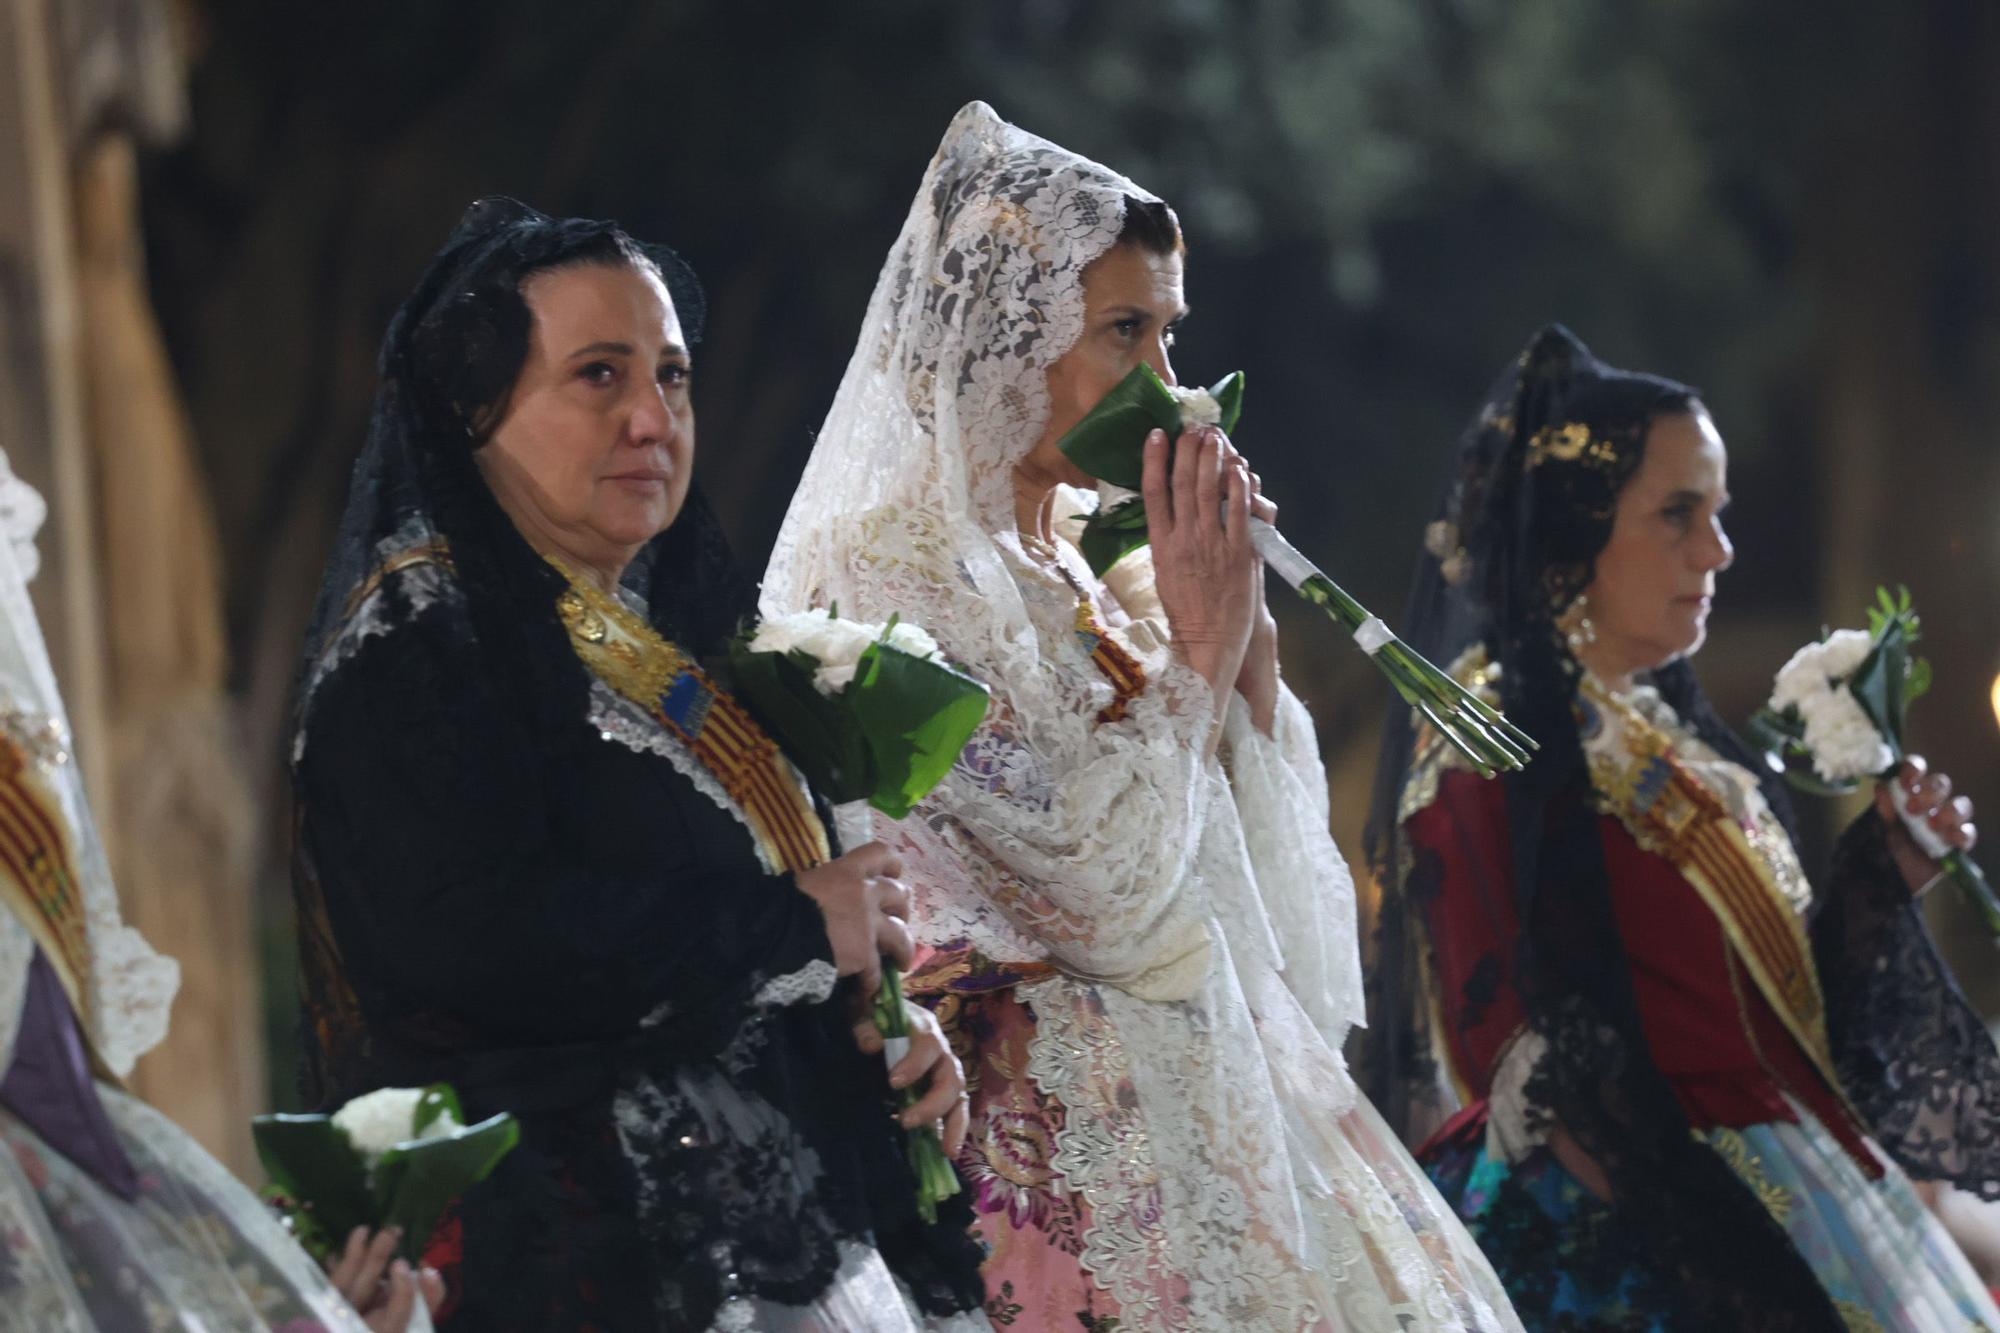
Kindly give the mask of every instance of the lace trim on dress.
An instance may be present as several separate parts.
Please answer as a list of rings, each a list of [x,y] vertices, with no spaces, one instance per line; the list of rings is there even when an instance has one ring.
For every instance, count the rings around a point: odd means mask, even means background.
[[[833,964],[824,960],[814,960],[800,970],[771,979],[758,989],[752,999],[752,1006],[782,1007],[803,1003],[819,1003],[829,998],[838,979],[838,974]]]
[[[716,1284],[707,1292],[677,1291],[676,1305],[696,1306],[715,1301],[721,1328],[741,1318],[730,1306],[754,1307],[762,1301],[808,1307],[825,1293],[829,1275],[841,1267],[840,1254],[867,1239],[836,1224],[825,1204],[826,1176],[821,1159],[784,1114],[729,1074],[753,1063],[767,1025],[744,1024],[711,1067],[687,1067],[669,1076],[639,1075],[613,1098],[613,1119],[620,1149],[632,1164],[639,1224],[650,1241],[685,1254],[684,1280]],[[690,1238],[701,1238],[702,1254],[686,1254]]]
[[[1030,1044],[1029,1074],[1042,1091],[1068,1110],[1063,1127],[1056,1132],[1051,1165],[1090,1206],[1093,1216],[1079,1261],[1112,1296],[1135,1327],[1184,1328],[1184,1313],[1163,1308],[1157,1291],[1161,1281],[1174,1272],[1169,1237],[1160,1212],[1159,1184],[1145,1119],[1131,1099],[1106,1096],[1108,1090],[1131,1089],[1123,1042],[1104,1019],[1098,997],[1070,980],[1061,978],[1021,988],[1020,995],[1036,1015],[1036,1033]]]
[[[365,643],[413,621],[434,605],[462,601],[464,592],[449,565],[449,555],[438,540],[420,535],[429,531],[415,520],[406,526],[410,535],[399,534],[379,544],[380,562],[371,577],[356,589],[350,610],[338,631],[309,669],[301,689],[291,757],[295,765],[303,758],[306,736],[305,719],[315,693],[328,676],[352,659]],[[396,597],[388,595],[393,581]]]

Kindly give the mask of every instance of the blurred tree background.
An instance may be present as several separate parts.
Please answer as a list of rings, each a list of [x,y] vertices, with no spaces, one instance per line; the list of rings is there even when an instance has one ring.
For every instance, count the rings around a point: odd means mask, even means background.
[[[748,563],[760,564],[844,364],[874,278],[944,124],[967,99],[1122,170],[1177,205],[1189,234],[1191,320],[1177,360],[1196,379],[1242,366],[1252,382],[1241,438],[1302,545],[1385,616],[1396,608],[1458,429],[1534,327],[1560,318],[1609,359],[1701,384],[1731,447],[1737,568],[1725,578],[1702,671],[1725,716],[1745,717],[1786,655],[1825,623],[1856,623],[1876,581],[1909,583],[1924,616],[1939,686],[1917,715],[1919,743],[1990,811],[2000,812],[2000,766],[1988,689],[2000,664],[2000,461],[1989,436],[2000,410],[2000,16],[1983,0],[1632,3],[1628,0],[1024,0],[1006,4],[863,0],[836,6],[612,0],[183,1],[191,120],[179,142],[144,158],[142,205],[151,291],[187,402],[223,545],[232,692],[258,798],[274,1101],[290,1100],[290,930],[285,879],[287,705],[301,632],[374,389],[372,355],[390,313],[468,200],[499,191],[553,212],[611,216],[688,254],[710,286],[714,314],[697,376],[704,478]],[[1313,704],[1335,784],[1335,831],[1356,858],[1383,690],[1363,660],[1322,625],[1286,607],[1286,676]],[[1935,921],[1987,1011],[2000,1008],[2000,978],[1959,904],[1937,894]],[[1836,812],[1816,811],[1820,849]]]

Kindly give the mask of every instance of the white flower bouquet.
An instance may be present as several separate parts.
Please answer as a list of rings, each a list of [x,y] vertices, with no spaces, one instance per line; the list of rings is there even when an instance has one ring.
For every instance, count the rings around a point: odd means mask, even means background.
[[[253,1119],[253,1139],[272,1184],[271,1196],[285,1212],[289,1226],[308,1251],[321,1258],[336,1250],[356,1226],[379,1230],[394,1226],[403,1230],[399,1253],[413,1262],[419,1259],[446,1207],[488,1174],[518,1144],[520,1128],[512,1116],[504,1113],[467,1127],[456,1092],[444,1083],[421,1088],[384,1088],[354,1099],[331,1115],[265,1115]]]
[[[1878,588],[1877,604],[1869,610],[1869,630],[1839,629],[1800,649],[1777,674],[1769,702],[1752,717],[1748,729],[1770,763],[1793,787],[1817,795],[1846,794],[1864,782],[1893,780],[1905,757],[1904,730],[1909,706],[1929,689],[1932,674],[1928,662],[1911,654],[1921,626],[1906,587],[1895,595]],[[1977,864],[1943,841],[1924,820],[1904,809],[1900,800],[1896,805],[1912,838],[1925,854],[1937,860],[1999,938],[2000,904]]]
[[[1273,526],[1253,518],[1250,533],[1260,555],[1301,597],[1325,610],[1372,659],[1401,697],[1485,776],[1524,767],[1536,743],[1495,709],[1402,642],[1389,628],[1297,550]],[[1244,384],[1242,372],[1234,372],[1207,389],[1170,388],[1150,366],[1141,363],[1058,442],[1064,453],[1086,473],[1108,485],[1134,492],[1142,483],[1144,437],[1154,428],[1164,430],[1172,440],[1191,425],[1216,425],[1231,432],[1240,417]],[[1098,575],[1149,539],[1143,498],[1136,496],[1105,506],[1086,523],[1079,549]]]
[[[986,686],[949,666],[934,639],[920,627],[893,618],[885,625],[845,620],[835,610],[816,609],[770,618],[736,640],[730,654],[733,689],[816,790],[835,804],[837,836],[843,852],[868,840],[871,808],[899,820],[938,785],[985,718],[990,696]],[[927,1126],[909,1136],[909,1159],[919,1185],[919,1208],[926,1221],[934,1221],[936,1204],[960,1188],[933,1127]],[[907,1052],[909,1032],[900,972],[886,963],[872,1012],[891,1067]],[[914,1086],[901,1093],[905,1107],[919,1099]]]

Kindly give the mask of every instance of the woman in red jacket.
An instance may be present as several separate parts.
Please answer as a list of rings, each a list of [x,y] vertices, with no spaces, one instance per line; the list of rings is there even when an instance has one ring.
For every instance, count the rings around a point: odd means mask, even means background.
[[[1413,642],[1505,708],[1543,746],[1525,772],[1491,782],[1462,767],[1435,734],[1391,720],[1370,846],[1385,893],[1376,1000],[1366,1059],[1376,1100],[1415,1134],[1438,1129],[1420,1156],[1488,1253],[1530,1329],[2000,1329],[1994,1303],[1911,1189],[1912,1176],[2000,1197],[2000,1056],[1937,958],[1913,904],[1935,872],[1893,818],[1895,799],[1921,811],[1954,846],[1973,842],[1970,805],[1918,763],[1844,834],[1829,873],[1810,883],[1798,862],[1784,794],[1706,704],[1687,659],[1701,644],[1717,577],[1734,559],[1720,516],[1728,501],[1724,443],[1693,388],[1605,366],[1560,326],[1533,338],[1467,433],[1444,513],[1431,527],[1408,621]]]

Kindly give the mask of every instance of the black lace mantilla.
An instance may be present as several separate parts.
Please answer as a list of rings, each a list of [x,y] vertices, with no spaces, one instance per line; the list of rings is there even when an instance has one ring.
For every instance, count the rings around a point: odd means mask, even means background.
[[[524,1141],[460,1206],[462,1302],[447,1330],[707,1329],[736,1298],[810,1306],[856,1246],[876,1248],[925,1312],[943,1315],[981,1307],[980,1256],[962,1198],[924,1225],[881,1062],[854,1047],[848,990],[825,994],[831,954],[818,908],[786,877],[767,873],[744,826],[675,766],[670,737],[620,733],[593,713],[592,683],[554,609],[565,582],[521,538],[480,479],[473,459],[491,392],[512,382],[486,361],[519,355],[519,277],[578,253],[662,262],[678,304],[693,277],[601,223],[551,220],[507,203],[476,206],[393,324],[383,355],[384,384],[308,640],[295,747],[295,847],[313,1100],[325,1106],[374,1087],[452,1081],[473,1116],[513,1111]],[[699,657],[714,654],[753,602],[697,492],[672,527],[639,555],[625,582],[655,627]]]
[[[1879,1142],[1913,1178],[1945,1181],[1988,1200],[2000,1200],[2000,1051],[1944,963],[1890,851],[1884,823],[1873,810],[1856,820],[1838,842],[1812,924],[1814,951],[1827,993],[1829,1029],[1841,1080]]]
[[[1647,1315],[1672,1329],[1750,1333],[1834,1333],[1844,1325],[1803,1255],[1722,1160],[1696,1139],[1647,1043],[1612,903],[1594,796],[1574,710],[1580,671],[1556,623],[1591,579],[1594,560],[1608,539],[1618,492],[1640,466],[1652,419],[1699,403],[1692,387],[1606,365],[1559,325],[1539,331],[1496,383],[1461,439],[1453,481],[1440,500],[1401,624],[1406,642],[1433,661],[1449,662],[1477,643],[1497,665],[1503,708],[1542,747],[1524,772],[1502,776],[1509,862],[1489,877],[1494,915],[1519,921],[1509,981],[1546,1047],[1525,1090],[1536,1112],[1562,1127],[1606,1175],[1620,1218],[1666,1281],[1650,1288]],[[1376,942],[1378,981],[1357,1063],[1368,1095],[1390,1111],[1422,1111],[1434,1084],[1426,981],[1424,915],[1406,895],[1424,890],[1401,819],[1401,798],[1416,754],[1410,709],[1390,709],[1369,830],[1369,857],[1386,892]],[[1656,674],[1663,696],[1725,755],[1742,753],[1708,707],[1690,670],[1682,662]],[[1438,997],[1447,1010],[1486,999],[1473,995]]]

